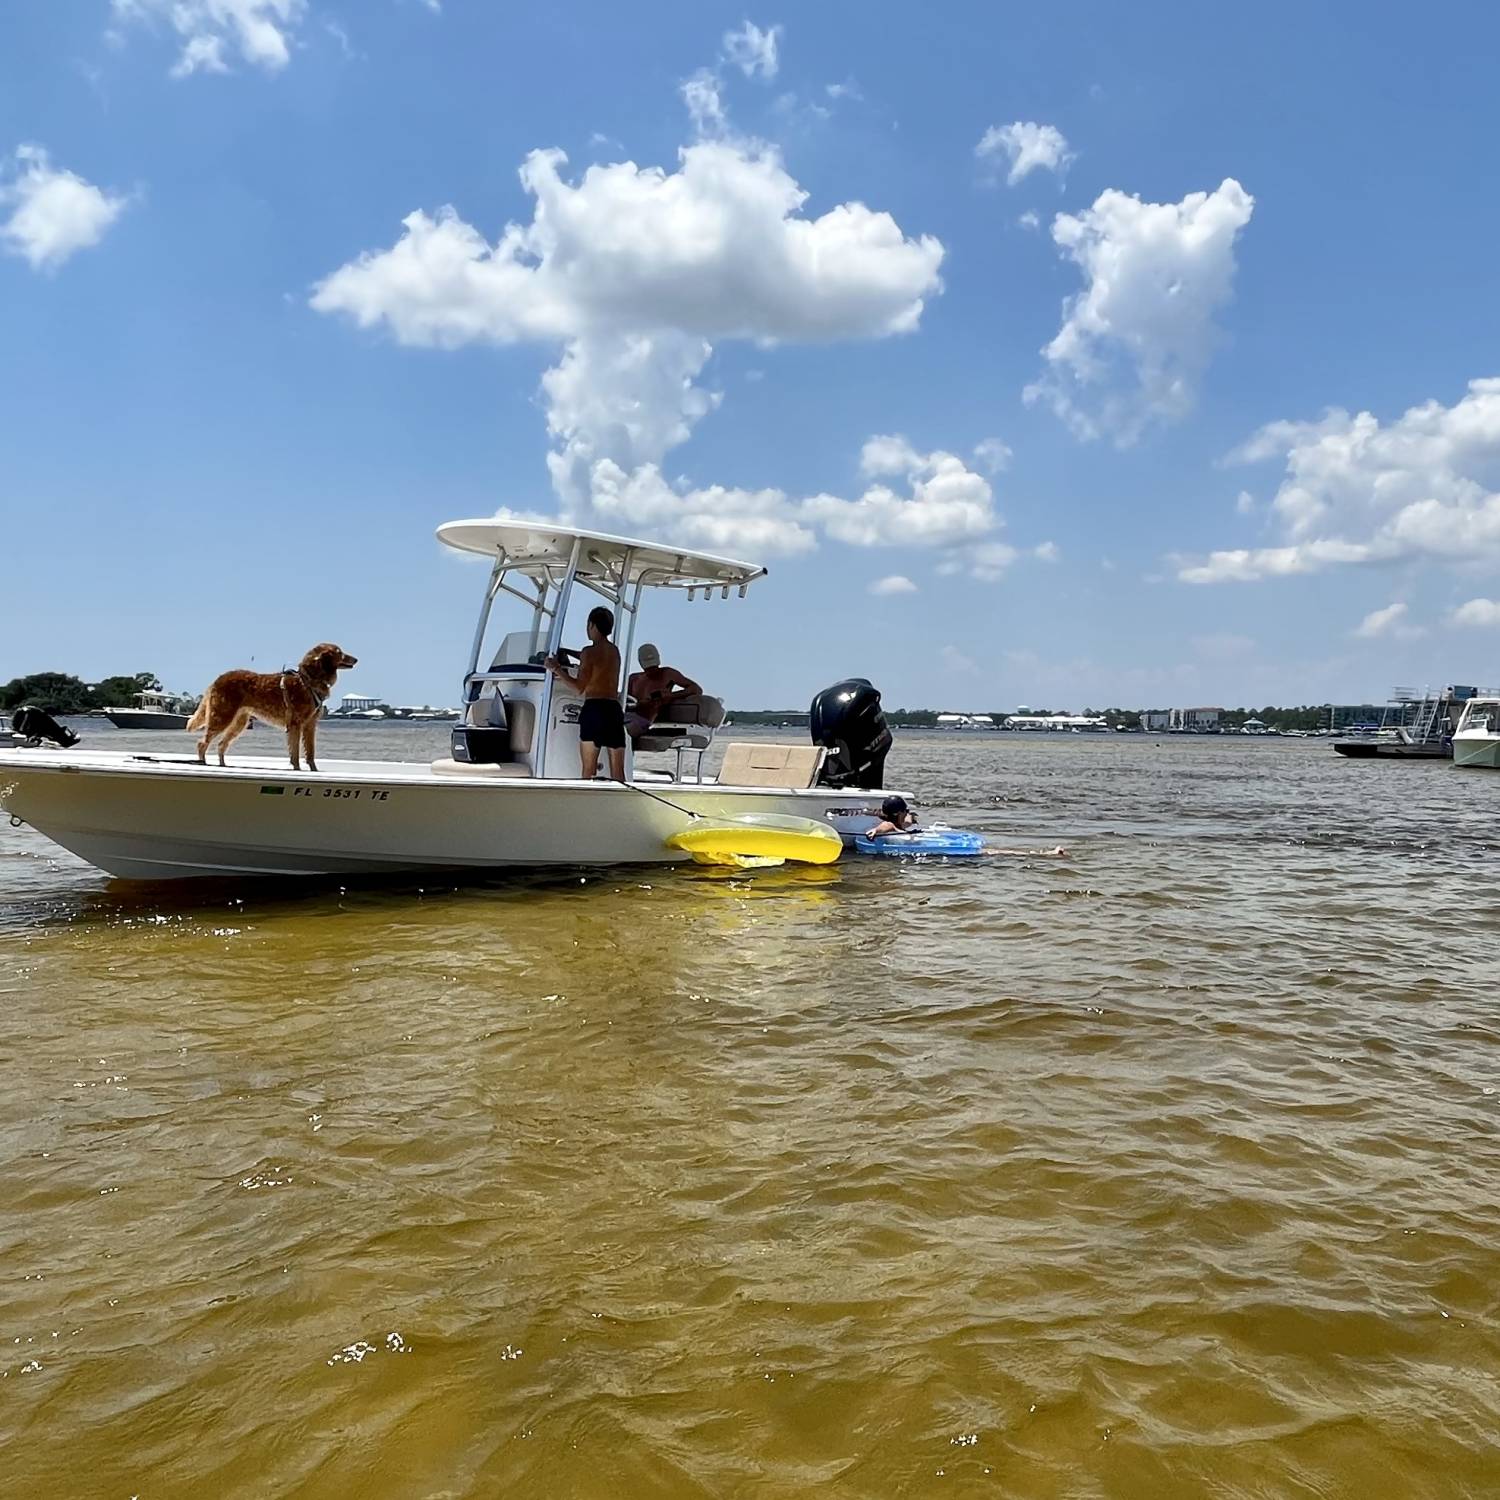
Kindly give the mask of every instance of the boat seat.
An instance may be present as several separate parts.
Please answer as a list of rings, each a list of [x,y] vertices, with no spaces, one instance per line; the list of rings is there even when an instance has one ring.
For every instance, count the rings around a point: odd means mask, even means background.
[[[532,750],[537,718],[536,705],[530,701],[519,699],[506,699],[506,708],[510,731],[510,748],[513,755],[529,754]]]
[[[724,721],[725,709],[722,699],[705,695],[694,694],[677,697],[665,705],[661,714],[633,744],[637,752],[675,752],[677,757],[675,780],[683,780],[683,760],[686,755],[696,755],[695,779],[702,780],[702,757],[711,746],[716,728]]]
[[[431,762],[430,768],[434,774],[442,776],[455,776],[489,778],[530,778],[532,774],[530,768],[523,764],[515,762],[499,763],[466,763],[447,758],[440,758]]]
[[[469,702],[465,711],[464,724],[471,728],[509,728],[508,744],[512,755],[529,754],[532,749],[536,724],[536,705],[528,700],[506,698],[497,692]]]
[[[827,752],[821,746],[736,742],[727,746],[717,779],[719,786],[762,787],[797,789],[812,787]]]

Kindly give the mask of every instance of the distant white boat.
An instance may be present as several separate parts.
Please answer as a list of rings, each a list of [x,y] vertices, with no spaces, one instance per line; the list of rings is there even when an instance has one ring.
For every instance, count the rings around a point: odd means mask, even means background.
[[[1466,703],[1453,737],[1453,759],[1456,767],[1500,769],[1500,697],[1474,697]]]
[[[162,730],[185,729],[195,704],[181,696],[149,690],[135,695],[135,706],[105,709],[102,714],[118,729]]]

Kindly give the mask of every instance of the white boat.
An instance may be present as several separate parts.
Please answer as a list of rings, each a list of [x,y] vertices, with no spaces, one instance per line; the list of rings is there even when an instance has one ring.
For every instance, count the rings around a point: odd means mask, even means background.
[[[135,694],[135,706],[105,709],[101,712],[119,729],[185,729],[194,705],[180,696],[158,691],[148,690]]]
[[[889,740],[870,684],[861,710],[868,725],[872,694],[883,745],[866,736],[864,757],[845,724],[822,784],[815,784],[826,751],[811,744],[730,746],[718,780],[681,768],[676,774],[638,769],[627,751],[627,781],[581,780],[578,697],[540,664],[561,648],[572,596],[586,590],[609,603],[623,626],[622,657],[631,661],[639,608],[649,589],[685,590],[689,598],[743,595],[766,571],[757,565],[546,523],[485,519],[445,523],[437,532],[443,544],[493,560],[463,682],[463,721],[452,730],[455,757],[426,762],[324,760],[318,772],[293,770],[283,759],[234,757],[226,768],[200,765],[190,750],[180,756],[21,748],[7,753],[0,767],[0,807],[112,876],[135,879],[491,870],[508,867],[667,862],[691,857],[667,842],[701,817],[798,816],[827,823],[847,841],[879,819],[880,774]],[[503,597],[520,601],[529,617],[482,665],[493,606]],[[822,695],[838,707],[858,681]]]
[[[1462,767],[1500,769],[1500,696],[1471,697],[1465,705],[1452,739],[1454,765]]]

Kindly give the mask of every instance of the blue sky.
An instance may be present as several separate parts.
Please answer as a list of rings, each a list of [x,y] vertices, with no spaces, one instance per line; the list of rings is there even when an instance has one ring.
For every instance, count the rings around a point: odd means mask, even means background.
[[[765,560],[772,573],[744,602],[660,605],[644,627],[669,659],[741,705],[798,704],[841,675],[869,675],[892,703],[956,708],[1381,698],[1392,684],[1500,680],[1500,312],[1495,269],[1500,16],[1488,7],[1399,8],[999,7],[519,7],[462,0],[74,0],[8,6],[0,23],[0,513],[5,521],[0,673],[153,671],[189,689],[231,664],[278,666],[325,637],[361,656],[344,686],[399,701],[454,700],[482,575],[431,540],[439,521],[513,507]]]

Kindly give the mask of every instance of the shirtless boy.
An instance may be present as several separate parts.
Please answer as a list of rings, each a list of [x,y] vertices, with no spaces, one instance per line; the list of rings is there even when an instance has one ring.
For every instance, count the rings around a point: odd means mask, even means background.
[[[590,645],[580,653],[577,674],[571,673],[558,657],[549,656],[544,664],[554,675],[574,688],[584,699],[579,722],[582,779],[592,780],[598,772],[600,749],[608,749],[611,778],[623,783],[625,734],[623,712],[619,698],[621,656],[609,639],[615,624],[613,613],[601,605],[591,611],[586,622]]]

